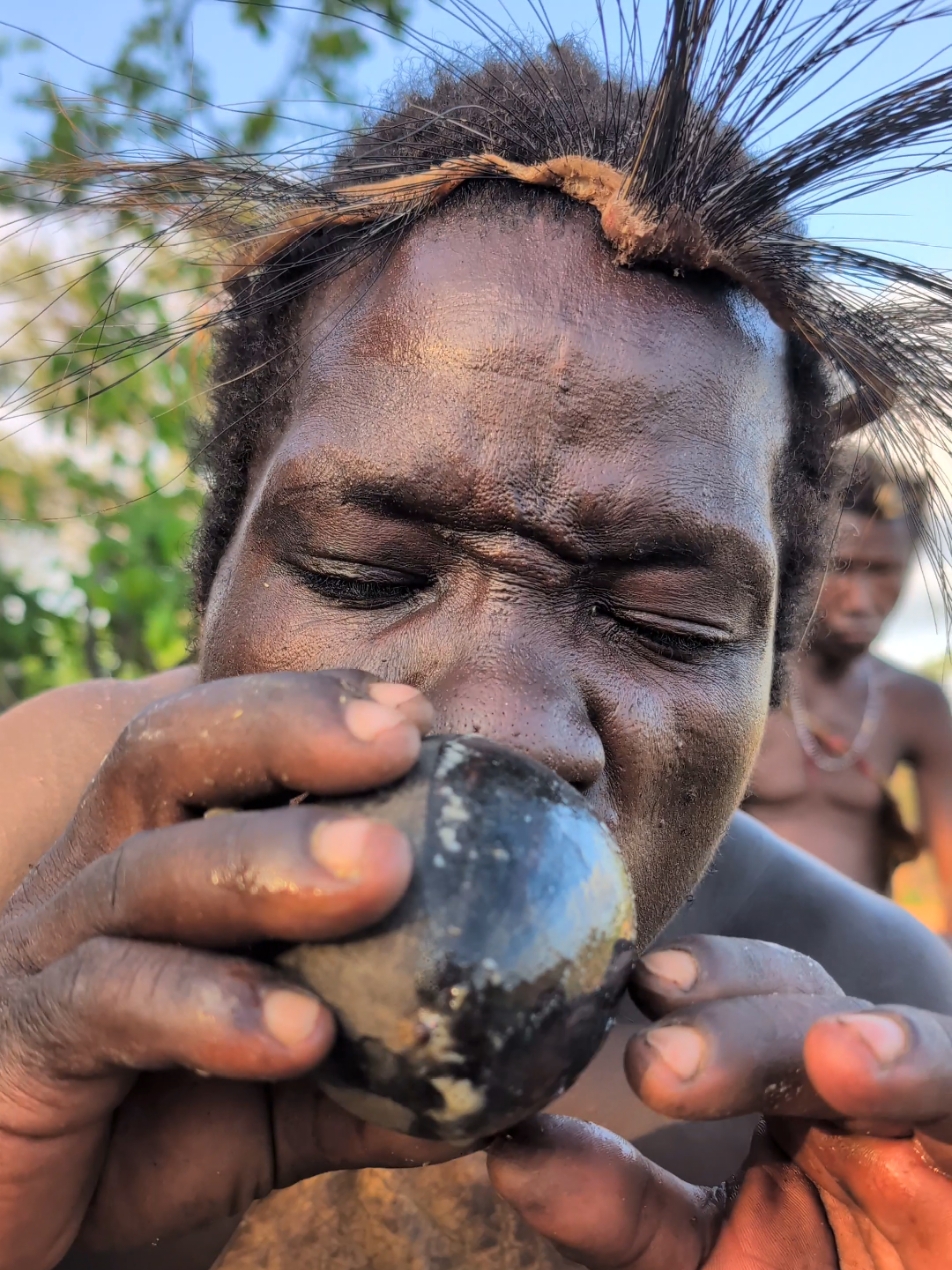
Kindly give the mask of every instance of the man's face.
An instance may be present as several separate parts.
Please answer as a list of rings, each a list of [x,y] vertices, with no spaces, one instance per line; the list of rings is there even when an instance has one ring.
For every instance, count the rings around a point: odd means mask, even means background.
[[[841,518],[830,564],[817,605],[817,614],[810,642],[813,649],[839,659],[854,658],[867,650],[897,602],[913,550],[913,541],[906,521],[902,518],[891,520],[845,512]]]
[[[777,568],[770,486],[789,414],[782,337],[754,303],[653,273],[617,269],[584,211],[557,222],[550,217],[431,221],[409,236],[383,270],[341,280],[314,302],[305,324],[307,350],[289,425],[261,468],[210,599],[201,660],[205,678],[265,671],[355,667],[420,687],[436,705],[439,730],[486,735],[535,756],[578,787],[613,829],[627,857],[638,903],[642,943],[652,937],[699,877],[737,804],[758,747],[768,701]]]

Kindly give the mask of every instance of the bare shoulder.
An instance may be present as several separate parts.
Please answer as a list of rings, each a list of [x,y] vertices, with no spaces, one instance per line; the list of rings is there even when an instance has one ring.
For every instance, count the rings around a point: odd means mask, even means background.
[[[136,681],[93,680],[53,690],[26,701],[0,716],[0,863],[0,906],[6,900],[28,868],[45,852],[67,824],[82,793],[128,721],[154,701],[189,686],[198,677],[195,667],[185,667]]]
[[[938,683],[919,674],[904,670],[878,658],[874,658],[881,684],[893,702],[903,708],[917,713],[923,710],[944,715],[950,714],[948,700],[942,688]]]
[[[946,695],[940,685],[920,675],[903,670],[877,658],[875,662],[889,707],[890,716],[902,742],[905,756],[915,763],[933,761],[952,762],[952,715]]]

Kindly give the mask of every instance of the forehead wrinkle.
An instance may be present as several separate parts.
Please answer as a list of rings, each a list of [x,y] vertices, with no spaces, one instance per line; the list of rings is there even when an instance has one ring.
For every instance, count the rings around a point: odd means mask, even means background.
[[[561,558],[581,565],[601,558],[634,562],[662,548],[703,565],[742,558],[749,564],[767,566],[771,542],[769,527],[759,518],[724,519],[679,498],[670,488],[660,490],[653,481],[605,482],[596,490],[575,487],[542,500],[526,500],[497,482],[489,495],[477,472],[440,464],[382,466],[367,458],[329,445],[291,455],[271,466],[258,506],[260,510],[287,508],[304,517],[318,515],[334,506],[349,506],[372,515],[460,534],[509,534],[531,539]]]
[[[387,373],[442,376],[457,371],[485,374],[521,385],[530,380],[555,390],[565,374],[574,393],[607,393],[645,411],[685,390],[697,392],[697,359],[678,356],[679,345],[691,346],[698,325],[690,311],[679,320],[677,331],[657,329],[627,307],[608,304],[591,313],[560,314],[510,295],[503,297],[491,292],[458,297],[451,290],[438,296],[415,297],[380,314],[368,309],[354,315],[335,346],[328,372],[339,374],[349,363],[359,366],[378,365]],[[726,361],[736,368],[738,359],[753,361],[758,350],[753,339],[730,339],[728,347],[712,340],[707,329],[708,378],[716,382]],[[658,359],[665,359],[665,388],[651,382]]]
[[[345,470],[366,462],[371,478],[440,489],[448,503],[450,492],[458,489],[457,507],[481,493],[516,516],[530,507],[547,519],[583,519],[581,512],[625,514],[628,504],[648,489],[656,503],[667,498],[674,485],[694,503],[718,505],[726,519],[769,515],[773,446],[764,444],[770,431],[782,439],[782,421],[766,432],[753,403],[712,390],[706,393],[701,420],[678,410],[679,395],[662,384],[644,387],[652,407],[647,418],[627,402],[596,393],[573,402],[563,393],[540,408],[524,390],[505,399],[502,412],[489,392],[467,391],[456,399],[426,375],[378,384],[366,379],[335,386],[323,403],[285,436],[284,453],[314,451],[328,467],[328,481],[336,481],[333,454]],[[402,417],[410,422],[409,436],[399,430]],[[698,463],[697,442],[704,444],[704,462]]]
[[[562,252],[497,226],[470,244],[465,225],[432,242],[424,226],[410,235],[312,358],[310,380],[299,397],[285,438],[321,451],[335,444],[345,467],[357,456],[381,456],[383,477],[396,486],[426,474],[416,497],[439,489],[446,510],[457,517],[485,499],[484,514],[502,516],[509,525],[585,530],[582,518],[630,520],[632,499],[664,503],[676,484],[684,520],[691,506],[725,523],[746,524],[751,538],[766,541],[772,456],[786,429],[786,373],[776,329],[742,296],[716,299],[656,275],[620,270],[603,258],[591,265],[597,247],[586,224]],[[498,260],[491,247],[509,235],[509,249]],[[570,391],[560,392],[557,371],[568,368]],[[315,331],[322,303],[314,302]]]
[[[513,314],[507,340],[485,337],[486,323],[472,323],[458,340],[443,339],[440,332],[417,326],[413,349],[365,338],[351,357],[343,347],[296,407],[296,423],[325,431],[324,422],[356,446],[359,437],[373,450],[378,420],[408,419],[420,448],[454,451],[453,460],[498,461],[500,445],[510,450],[515,427],[521,452],[503,457],[507,467],[514,462],[545,485],[554,466],[570,466],[573,450],[618,459],[633,440],[652,437],[664,446],[695,437],[715,446],[728,465],[744,459],[737,448],[751,416],[763,427],[765,388],[758,376],[739,385],[710,366],[701,374],[666,344],[664,375],[658,373],[649,348],[638,348],[634,338],[615,338],[616,355],[605,358],[606,339],[600,342],[587,332],[554,330],[544,342],[527,338],[533,326]],[[766,406],[779,444],[785,431],[786,400],[770,401]],[[625,364],[628,352],[641,355],[641,365]]]
[[[407,235],[387,263],[365,287],[367,267],[340,278],[312,298],[305,324],[311,342],[310,389],[346,371],[347,364],[378,364],[394,371],[484,371],[520,381],[539,379],[552,384],[556,370],[570,366],[574,376],[616,381],[619,390],[633,391],[633,362],[662,356],[672,390],[691,381],[698,346],[707,347],[709,376],[776,351],[783,337],[759,304],[741,291],[704,294],[653,271],[617,268],[585,219],[573,215],[565,223],[543,216],[512,224],[466,218],[444,225],[438,218],[423,222]],[[677,309],[677,322],[651,320],[659,310]],[[337,312],[339,319],[327,324],[328,312]],[[682,344],[695,356],[679,356]],[[552,253],[553,233],[561,249]]]

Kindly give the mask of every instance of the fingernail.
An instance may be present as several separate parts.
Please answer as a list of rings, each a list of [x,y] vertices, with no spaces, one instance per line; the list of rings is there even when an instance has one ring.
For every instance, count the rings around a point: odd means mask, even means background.
[[[880,1064],[887,1066],[895,1062],[908,1049],[909,1037],[900,1023],[886,1016],[873,1014],[838,1015],[838,1022],[858,1034]]]
[[[371,701],[359,699],[349,701],[344,709],[344,721],[347,728],[355,738],[363,742],[373,741],[382,733],[407,722],[405,718],[393,708]]]
[[[294,991],[279,989],[268,993],[263,1002],[262,1015],[265,1028],[278,1042],[289,1048],[300,1044],[312,1034],[317,1024],[322,1007],[316,999]]]
[[[658,1027],[645,1033],[645,1039],[666,1065],[683,1081],[688,1081],[694,1078],[700,1069],[704,1056],[704,1040],[700,1033],[692,1028],[675,1025]]]
[[[400,683],[378,682],[370,685],[367,690],[369,696],[382,705],[396,709],[413,698],[421,695],[417,689],[409,685]]]
[[[310,851],[314,860],[333,876],[341,881],[356,882],[361,878],[366,856],[367,842],[375,824],[372,820],[362,817],[351,817],[318,824],[311,834]]]
[[[687,991],[694,987],[697,981],[699,970],[697,962],[691,954],[681,950],[666,950],[647,954],[641,958],[641,965],[654,977],[670,984],[681,991]]]

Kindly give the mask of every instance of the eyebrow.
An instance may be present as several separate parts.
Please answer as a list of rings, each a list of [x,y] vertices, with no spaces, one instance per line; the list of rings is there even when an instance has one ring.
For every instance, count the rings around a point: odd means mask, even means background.
[[[763,550],[752,537],[737,526],[699,515],[696,509],[681,505],[619,508],[612,514],[610,493],[596,525],[571,531],[557,530],[529,512],[507,514],[480,508],[469,493],[456,500],[447,494],[460,474],[442,484],[447,493],[434,498],[434,485],[440,485],[429,473],[425,483],[407,476],[380,478],[361,474],[342,480],[332,492],[336,501],[380,517],[444,531],[471,534],[514,534],[539,544],[554,555],[571,564],[633,565],[689,569],[712,567],[726,559],[763,566]],[[333,487],[320,479],[301,481],[277,491],[276,502],[300,513],[316,501],[325,502]]]

